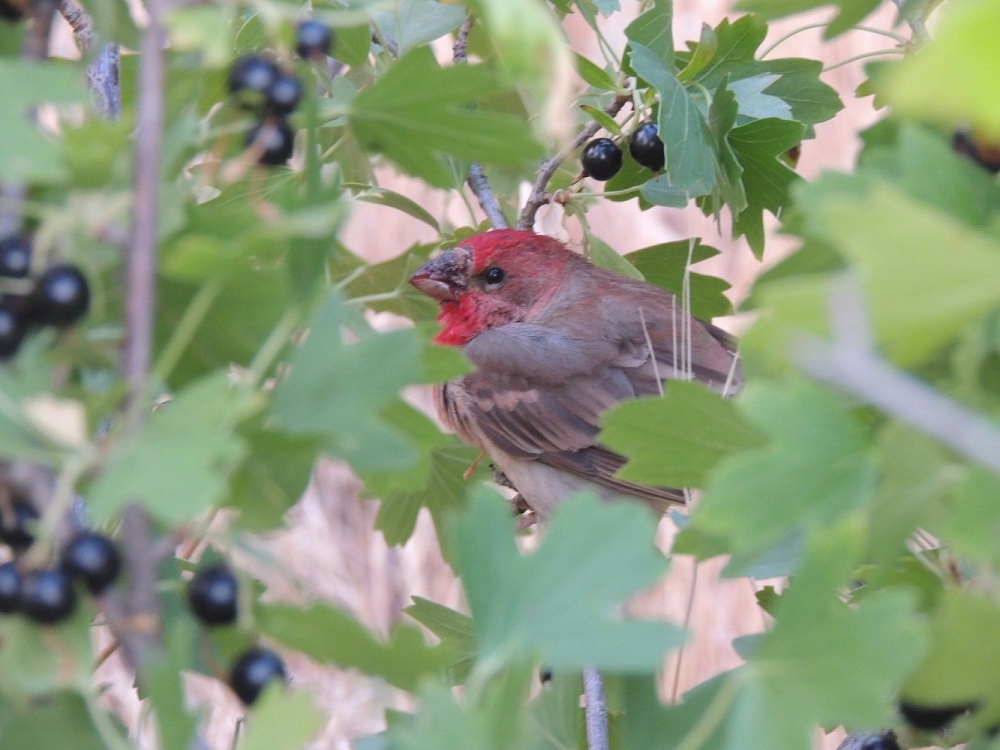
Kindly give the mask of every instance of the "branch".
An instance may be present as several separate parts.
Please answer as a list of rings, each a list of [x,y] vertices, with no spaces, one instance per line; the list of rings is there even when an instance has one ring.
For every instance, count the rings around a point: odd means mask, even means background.
[[[74,36],[81,51],[85,53],[92,48],[94,41],[94,35],[91,20],[87,12],[72,0],[60,0],[58,7],[60,13],[73,30]]]
[[[132,244],[126,260],[125,336],[122,367],[128,390],[128,430],[136,430],[141,423],[145,408],[143,404],[150,368],[155,302],[155,292],[158,187],[160,178],[160,156],[162,148],[164,112],[164,34],[162,24],[163,0],[147,0],[149,19],[141,44],[136,121],[136,165]]]
[[[479,162],[471,162],[466,181],[493,227],[497,229],[504,229],[510,227],[496,198],[490,186],[487,178]],[[468,15],[457,33],[453,48],[453,59],[456,64],[466,64],[468,54],[468,38],[474,23],[474,16]]]
[[[153,539],[150,519],[144,508],[136,502],[124,507],[121,518],[123,568],[128,575],[123,596],[112,590],[105,596],[103,608],[109,628],[121,648],[124,659],[140,680],[146,664],[159,652],[160,606],[157,584],[159,566],[171,552],[171,546],[166,539]]]
[[[600,673],[595,669],[589,667],[584,669],[583,676],[585,703],[584,708],[588,750],[608,750],[609,746],[606,699],[603,683]]]
[[[829,315],[833,330],[833,340],[830,344],[811,337],[797,342],[792,355],[799,367],[811,376],[877,407],[888,414],[936,439],[959,454],[1000,476],[1000,426],[880,358],[874,348],[861,293],[851,278],[842,278],[833,284],[830,292]]]
[[[602,128],[598,122],[592,122],[585,127],[567,144],[554,156],[546,160],[542,164],[527,200],[520,213],[517,225],[518,229],[529,229],[533,226],[536,213],[540,207],[549,201],[549,197],[546,192],[547,186],[551,178],[563,162],[597,133]],[[631,101],[631,95],[620,95],[605,109],[605,113],[612,117],[616,116],[626,104]]]
[[[22,44],[21,55],[24,59],[35,60],[44,60],[48,54],[48,47],[52,24],[56,9],[56,3],[52,0],[36,0],[28,5],[30,12],[30,24]]]
[[[117,119],[121,116],[120,69],[120,53],[117,45],[109,43],[102,46],[87,71],[88,85],[95,97],[95,109],[101,116],[111,119]],[[95,40],[91,18],[74,0],[60,0],[58,8],[61,14],[71,27],[81,52],[85,54],[93,48]]]

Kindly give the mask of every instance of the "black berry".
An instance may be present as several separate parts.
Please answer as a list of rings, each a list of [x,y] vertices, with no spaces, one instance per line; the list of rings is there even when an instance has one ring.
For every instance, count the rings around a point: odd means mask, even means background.
[[[22,582],[22,577],[15,563],[11,561],[0,565],[0,613],[12,613],[20,610]]]
[[[88,283],[80,269],[73,265],[66,264],[51,267],[38,278],[29,303],[29,311],[31,319],[43,325],[66,326],[74,323],[84,316],[89,308],[90,296]]]
[[[622,153],[619,147],[611,140],[607,138],[599,138],[591,141],[586,145],[582,153],[581,161],[583,168],[588,175],[599,181],[608,181],[620,171],[622,164]]]
[[[296,76],[288,74],[281,74],[266,91],[266,103],[269,110],[280,115],[286,115],[294,112],[302,98],[303,92],[302,84]]]
[[[22,315],[12,309],[6,301],[0,301],[0,360],[15,355],[26,333],[27,327]]]
[[[273,680],[277,679],[286,680],[286,675],[282,659],[274,652],[265,648],[255,648],[248,651],[238,658],[232,667],[230,675],[230,685],[238,697],[247,705],[254,703],[267,685]]]
[[[885,734],[880,734],[871,736],[864,740],[859,749],[860,750],[901,750],[895,734],[891,731]]]
[[[27,574],[23,581],[21,600],[22,611],[29,619],[42,624],[54,624],[64,620],[70,616],[75,608],[76,598],[70,578],[63,570],[38,570]]]
[[[921,705],[904,700],[900,702],[899,711],[910,726],[918,729],[930,731],[942,729],[957,717],[969,709],[967,705],[947,706],[935,706]]]
[[[553,672],[551,668],[552,667],[544,666],[539,670],[539,679],[542,684],[545,684],[551,681],[553,677]]]
[[[258,161],[261,165],[270,166],[279,166],[285,164],[292,155],[294,143],[294,132],[287,122],[266,120],[256,125],[247,133],[247,146],[255,145],[262,149]]]
[[[209,626],[230,624],[236,621],[237,613],[238,589],[237,581],[231,570],[222,564],[198,571],[189,583],[188,590],[188,599],[190,607],[200,621]]]
[[[27,276],[30,270],[31,254],[31,245],[20,236],[12,236],[0,241],[0,276],[16,278],[23,278]]]
[[[296,53],[303,58],[308,58],[328,55],[332,42],[332,31],[329,26],[319,21],[310,19],[302,22],[298,27],[296,38]]]
[[[13,22],[19,21],[23,18],[23,14],[20,8],[7,0],[0,0],[0,18]]]
[[[259,55],[247,55],[237,59],[231,67],[228,78],[228,87],[240,106],[249,109],[257,109],[263,106],[267,98],[268,91],[281,74],[280,68],[272,61]]]
[[[4,543],[17,550],[24,549],[30,546],[34,541],[34,535],[30,527],[39,517],[37,510],[27,501],[16,499],[8,505],[0,506],[0,542]]]
[[[93,594],[99,594],[117,579],[121,565],[121,559],[117,548],[111,540],[104,536],[95,532],[81,532],[74,537],[64,551],[62,557],[63,569],[71,575],[82,579]]]
[[[664,145],[658,134],[658,124],[651,122],[647,122],[636,129],[629,139],[629,148],[631,156],[640,165],[656,172],[664,168],[665,162]]]

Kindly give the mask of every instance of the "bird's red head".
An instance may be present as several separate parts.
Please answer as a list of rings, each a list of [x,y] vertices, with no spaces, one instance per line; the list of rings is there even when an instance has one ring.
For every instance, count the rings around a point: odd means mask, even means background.
[[[522,320],[536,307],[548,301],[564,280],[567,266],[582,259],[556,239],[528,231],[504,229],[483,233],[472,237],[428,262],[410,277],[410,284],[442,304],[438,319],[443,328],[434,340],[443,344],[462,346],[486,329]]]

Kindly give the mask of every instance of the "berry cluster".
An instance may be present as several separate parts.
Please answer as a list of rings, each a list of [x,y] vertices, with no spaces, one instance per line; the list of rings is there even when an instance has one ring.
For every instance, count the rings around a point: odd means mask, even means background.
[[[81,531],[74,536],[61,552],[57,566],[49,568],[25,571],[17,559],[0,564],[0,615],[22,614],[33,622],[45,625],[59,624],[71,616],[77,606],[77,593],[73,583],[75,579],[94,596],[102,595],[116,580],[121,569],[121,558],[115,543],[104,535],[91,531]],[[199,570],[188,583],[187,596],[190,608],[203,625],[210,627],[234,624],[237,618],[239,589],[236,577],[226,565],[216,564]],[[229,685],[246,705],[253,704],[270,681],[286,679],[285,666],[277,654],[267,648],[253,647],[238,655],[229,671]],[[22,497],[17,496],[0,507],[0,541],[18,555],[35,542],[34,525],[40,517],[32,504]]]
[[[48,325],[60,327],[72,325],[85,315],[89,306],[90,295],[87,280],[78,267],[68,264],[51,266],[35,279],[33,287],[27,294],[0,294],[0,361],[16,353],[30,325]],[[4,279],[28,279],[31,269],[32,248],[29,240],[19,235],[13,235],[0,240],[0,291],[3,291]]]
[[[303,85],[296,75],[282,70],[274,60],[263,54],[248,54],[239,58],[233,63],[228,76],[228,89],[237,105],[258,114],[259,120],[247,133],[246,146],[258,150],[257,163],[266,166],[279,166],[287,163],[293,154],[294,131],[286,119],[297,109],[303,95]],[[327,25],[314,20],[306,20],[298,26],[296,41],[296,53],[307,60],[323,57],[329,52],[332,41],[332,31]]]
[[[207,627],[215,627],[221,625],[231,625],[236,622],[239,598],[239,586],[233,573],[226,565],[218,564],[199,570],[188,585],[188,603],[197,618]],[[240,700],[249,705],[256,700],[272,680],[286,680],[285,667],[278,655],[269,649],[254,646],[237,657],[229,671],[229,685]]]
[[[623,155],[619,146],[609,138],[592,139],[584,148],[580,159],[585,173],[597,180],[604,181],[610,180],[620,171],[623,161]],[[661,171],[665,164],[665,155],[664,146],[658,134],[658,125],[653,122],[647,122],[638,127],[628,139],[630,153],[636,163],[653,171]]]
[[[187,591],[189,607],[204,626],[213,627],[234,624],[237,618],[239,589],[237,579],[229,568],[221,563],[198,570],[189,583]],[[238,697],[247,705],[254,703],[267,685],[276,680],[286,681],[286,672],[281,658],[273,651],[260,647],[252,647],[238,656],[230,668],[229,684]]]
[[[16,559],[0,565],[0,613],[9,614],[20,613],[36,623],[47,625],[57,624],[68,618],[76,608],[77,598],[72,580],[77,579],[95,596],[104,592],[117,578],[120,568],[120,558],[116,547],[110,539],[96,532],[84,531],[74,536],[61,553],[58,565],[51,568],[23,571]],[[0,540],[16,553],[23,551],[34,542],[33,524],[38,521],[38,513],[31,504],[22,498],[16,498],[0,510]]]

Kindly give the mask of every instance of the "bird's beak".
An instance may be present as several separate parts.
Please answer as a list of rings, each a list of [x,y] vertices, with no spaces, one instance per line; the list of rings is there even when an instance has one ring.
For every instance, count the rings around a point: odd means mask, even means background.
[[[440,302],[455,301],[459,293],[467,287],[473,261],[471,248],[457,247],[446,251],[426,263],[410,276],[409,282],[421,292]]]

